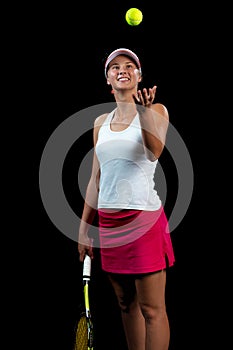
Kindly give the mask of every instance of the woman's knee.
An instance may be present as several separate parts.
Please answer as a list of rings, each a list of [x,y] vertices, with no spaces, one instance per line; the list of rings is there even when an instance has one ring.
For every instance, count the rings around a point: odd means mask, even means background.
[[[164,317],[165,315],[166,317],[166,310],[165,305],[159,305],[155,306],[140,304],[140,308],[143,315],[146,321],[150,321],[159,319]]]
[[[138,304],[136,300],[135,294],[127,293],[117,294],[118,304],[122,312],[127,313],[132,312],[139,307]]]
[[[121,277],[116,278],[116,276],[110,275],[109,277],[113,287],[115,294],[117,298],[118,304],[122,312],[129,313],[133,306],[134,302],[136,298],[136,291],[135,286],[130,279],[127,284],[127,282],[123,277],[119,278]]]

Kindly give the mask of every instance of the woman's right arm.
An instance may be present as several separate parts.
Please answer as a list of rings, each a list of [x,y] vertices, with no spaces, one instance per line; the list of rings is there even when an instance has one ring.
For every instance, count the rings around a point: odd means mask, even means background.
[[[98,192],[98,181],[100,172],[98,168],[98,161],[94,153],[92,173],[87,187],[84,205],[83,211],[80,223],[78,237],[78,249],[80,256],[80,261],[83,261],[85,254],[88,254],[92,259],[93,257],[92,242],[91,238],[88,237],[89,227],[92,223],[94,219],[96,212],[97,208]]]
[[[89,228],[93,221],[97,210],[98,195],[99,189],[100,169],[98,160],[96,155],[95,148],[98,138],[98,133],[100,128],[102,124],[102,120],[105,119],[105,115],[102,115],[95,120],[93,133],[94,149],[92,168],[91,176],[87,187],[83,211],[79,228],[78,237],[78,249],[80,262],[84,260],[85,254],[88,254],[93,259],[93,254],[92,239],[88,237]]]

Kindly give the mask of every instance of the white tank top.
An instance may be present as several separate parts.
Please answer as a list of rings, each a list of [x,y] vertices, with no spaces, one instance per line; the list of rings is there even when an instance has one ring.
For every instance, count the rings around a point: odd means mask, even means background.
[[[100,178],[98,202],[98,208],[112,208],[146,210],[150,211],[159,209],[161,206],[161,201],[154,187],[154,175],[158,160],[152,162],[146,158],[143,145],[139,115],[137,114],[129,126],[122,131],[111,131],[110,124],[115,111],[114,109],[107,117],[105,121],[99,130],[98,139],[95,150],[100,166]]]

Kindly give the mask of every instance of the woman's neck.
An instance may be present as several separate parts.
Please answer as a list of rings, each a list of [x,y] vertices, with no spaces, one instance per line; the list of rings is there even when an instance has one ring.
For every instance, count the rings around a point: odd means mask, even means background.
[[[137,113],[137,111],[135,103],[122,102],[118,102],[117,105],[117,107],[114,114],[114,118],[112,119],[120,121],[125,120],[131,121]]]
[[[133,98],[133,94],[132,90],[127,90],[129,91],[118,91],[114,94],[117,106],[117,108],[115,112],[115,116],[116,115],[118,120],[127,118],[129,117],[130,118],[135,116],[137,112],[136,106]]]

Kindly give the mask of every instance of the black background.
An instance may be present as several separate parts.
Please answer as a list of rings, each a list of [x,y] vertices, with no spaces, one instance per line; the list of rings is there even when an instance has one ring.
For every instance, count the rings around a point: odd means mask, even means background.
[[[216,39],[215,32],[206,25],[207,14],[195,3],[181,5],[175,2],[110,1],[76,4],[55,3],[54,6],[40,3],[27,9],[28,14],[19,26],[17,54],[22,53],[21,82],[27,85],[25,104],[29,117],[24,119],[22,124],[27,128],[23,142],[27,165],[31,169],[26,175],[28,194],[24,217],[21,222],[27,241],[27,257],[24,262],[29,286],[25,294],[30,316],[24,322],[24,347],[43,349],[72,350],[75,323],[82,294],[81,275],[81,265],[78,260],[77,243],[71,240],[56,228],[48,216],[41,201],[39,185],[39,171],[41,156],[46,143],[57,126],[73,114],[92,105],[114,101],[104,76],[104,60],[111,51],[120,47],[126,47],[136,52],[141,60],[143,75],[143,87],[157,86],[156,101],[165,104],[168,109],[171,121],[183,139],[189,151],[194,170],[194,187],[192,200],[183,221],[172,233],[176,263],[168,272],[167,285],[167,308],[171,330],[171,342],[169,350],[198,349],[201,340],[206,341],[206,324],[209,315],[207,286],[211,277],[202,275],[203,264],[208,267],[207,251],[204,242],[205,228],[202,223],[207,216],[206,206],[201,207],[203,190],[208,191],[205,184],[209,176],[202,171],[211,147],[206,141],[206,120],[201,117],[208,115],[204,107],[208,102],[206,91],[210,92],[213,88],[209,58],[213,50],[212,43]],[[113,292],[100,267],[99,253],[97,248],[92,268],[91,304],[95,327],[96,350],[126,350],[119,312]],[[77,165],[82,156],[75,147],[67,158],[64,167],[64,187],[68,201],[80,216],[84,199],[78,195],[76,180]],[[177,184],[176,170],[165,149],[161,158],[168,182],[168,200],[166,207],[169,216],[176,198]],[[143,11],[143,21],[138,27],[130,27],[125,20],[125,12],[131,7],[137,7]],[[92,149],[92,134],[87,134],[82,152]],[[200,314],[200,305],[204,300],[205,306]]]

